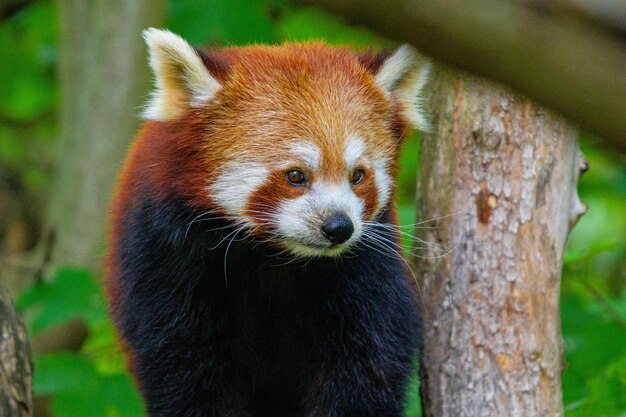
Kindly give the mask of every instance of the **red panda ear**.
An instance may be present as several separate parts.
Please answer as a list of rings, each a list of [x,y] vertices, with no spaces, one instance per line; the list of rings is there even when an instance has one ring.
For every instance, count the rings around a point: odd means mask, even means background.
[[[150,120],[172,120],[181,116],[189,109],[195,107],[201,107],[214,97],[221,85],[214,75],[210,73],[198,52],[180,37],[169,31],[151,28],[144,31],[143,35],[149,50],[149,61],[155,77],[155,89],[152,93],[143,113],[143,117]]]
[[[380,63],[380,59],[372,59],[369,66],[374,69],[375,82],[392,102],[398,103],[402,117],[413,127],[425,131],[430,130],[430,124],[427,116],[423,109],[423,100],[422,91],[427,81],[430,68],[430,61],[418,55],[413,48],[404,44]]]

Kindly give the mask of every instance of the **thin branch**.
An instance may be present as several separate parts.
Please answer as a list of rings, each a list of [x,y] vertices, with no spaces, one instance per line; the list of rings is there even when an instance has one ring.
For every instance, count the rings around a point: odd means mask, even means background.
[[[607,315],[611,317],[613,321],[621,327],[626,329],[626,320],[611,304],[602,293],[601,293],[592,285],[584,280],[579,280],[580,284],[600,303],[602,307],[605,311]]]
[[[0,20],[4,20],[11,17],[25,7],[29,5],[35,1],[31,0],[0,0]]]
[[[0,113],[0,124],[14,129],[21,130],[25,130],[29,129],[33,127],[37,124],[43,121],[48,121],[53,119],[56,115],[56,109],[51,109],[31,118],[27,119],[16,118],[16,117],[9,115]]]

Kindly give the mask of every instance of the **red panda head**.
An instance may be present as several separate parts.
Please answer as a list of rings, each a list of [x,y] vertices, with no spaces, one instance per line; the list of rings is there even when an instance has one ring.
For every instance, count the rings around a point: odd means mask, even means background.
[[[185,173],[181,163],[170,171],[194,179],[193,204],[226,217],[252,234],[301,256],[334,256],[342,253],[360,239],[368,223],[377,219],[391,201],[400,138],[408,128],[427,128],[419,94],[426,81],[429,64],[417,58],[407,45],[386,57],[359,55],[347,49],[332,48],[321,43],[289,44],[278,46],[254,46],[202,52],[195,50],[182,39],[168,31],[149,29],[144,34],[150,50],[150,62],[155,74],[156,88],[144,112],[145,119],[167,123],[173,136],[180,130],[181,140],[171,136],[168,141],[180,141],[181,152],[199,161]]]

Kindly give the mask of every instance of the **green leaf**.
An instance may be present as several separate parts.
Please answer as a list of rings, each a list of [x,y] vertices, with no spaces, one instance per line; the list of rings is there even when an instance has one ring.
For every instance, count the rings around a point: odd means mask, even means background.
[[[19,309],[25,310],[30,329],[34,334],[38,334],[55,326],[79,317],[84,319],[89,327],[93,328],[106,319],[107,313],[105,304],[101,294],[100,287],[88,270],[68,267],[62,267],[57,270],[52,280],[39,283],[24,293],[18,298],[17,305]]]
[[[19,119],[29,119],[56,106],[58,88],[55,81],[57,26],[55,19],[49,18],[56,14],[55,3],[50,1],[40,1],[28,7],[0,25],[0,81],[0,112]]]
[[[397,185],[397,200],[403,203],[411,205],[415,210],[415,202],[417,175],[419,154],[419,135],[416,131],[416,133],[404,139],[401,150],[398,162]]]
[[[50,408],[54,417],[108,417],[107,412],[106,403],[104,399],[100,396],[101,394],[99,387],[85,386],[79,391],[58,394],[53,397],[51,401]]]
[[[117,334],[110,320],[106,320],[93,327],[88,338],[82,347],[80,352],[91,358],[94,365],[100,374],[116,374],[123,373],[126,369],[126,359],[125,355],[122,351],[117,336]]]
[[[34,362],[35,367],[34,380],[34,391],[39,395],[46,395],[57,394],[92,388],[97,385],[98,376],[92,364],[85,358],[77,354],[71,353],[55,353],[36,356]]]
[[[146,413],[142,402],[129,376],[125,374],[117,374],[105,375],[98,373],[92,362],[85,356],[73,353],[58,353],[39,356],[35,358],[34,388],[36,395],[52,395],[51,409],[55,417],[144,417]]]
[[[411,378],[409,386],[407,393],[406,405],[404,415],[406,417],[420,417],[422,414],[421,406],[420,387],[420,380],[416,369]]]
[[[626,354],[617,361],[611,364],[597,377],[591,380],[588,385],[589,395],[582,401],[565,407],[566,412],[565,417],[622,417],[626,412]]]
[[[603,310],[597,309],[595,303],[584,304],[578,296],[565,294],[561,299],[561,308],[563,332],[566,350],[566,368],[563,376],[564,404],[570,404],[579,401],[587,395],[589,388],[586,383],[603,371],[612,363],[620,359],[626,350],[626,329],[606,315]]]
[[[146,412],[142,401],[130,377],[124,374],[119,374],[107,376],[102,378],[101,394],[105,400],[106,412],[107,417],[140,417],[145,416]]]

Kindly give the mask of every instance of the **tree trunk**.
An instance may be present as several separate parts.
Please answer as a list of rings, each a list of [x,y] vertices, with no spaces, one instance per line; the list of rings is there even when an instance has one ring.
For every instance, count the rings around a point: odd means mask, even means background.
[[[99,266],[107,209],[112,187],[130,142],[138,125],[137,116],[141,104],[146,95],[149,79],[145,49],[140,32],[148,26],[159,25],[164,19],[166,0],[110,1],[61,0],[59,4],[60,14],[60,66],[59,73],[62,95],[60,114],[60,127],[62,139],[58,162],[58,173],[55,191],[52,195],[49,216],[49,229],[52,236],[52,261],[57,264],[75,264],[95,267]]]
[[[441,70],[436,76],[428,109],[432,112],[434,132],[423,137],[420,159],[418,189],[418,219],[436,219],[416,231],[425,241],[438,243],[451,250],[448,254],[431,245],[420,263],[421,289],[427,312],[424,329],[424,347],[421,372],[424,417],[501,417],[562,416],[561,372],[563,347],[560,329],[559,294],[562,259],[569,231],[586,209],[576,194],[577,178],[587,165],[578,149],[577,130],[561,118],[502,87],[477,78]]]
[[[34,273],[40,276],[47,264],[58,265],[69,264],[89,267],[97,271],[101,269],[101,253],[107,220],[106,216],[113,185],[130,142],[138,125],[139,108],[147,92],[150,79],[145,48],[140,31],[150,26],[159,26],[164,20],[167,0],[59,0],[60,24],[60,57],[59,78],[62,96],[60,111],[60,145],[54,189],[50,196],[46,229],[37,250],[31,255]],[[35,352],[74,349],[84,341],[86,330],[82,322],[72,321],[34,339],[32,344]]]
[[[0,285],[0,417],[27,417],[32,416],[32,365],[30,361],[30,355],[26,333],[16,314],[7,292]]]

